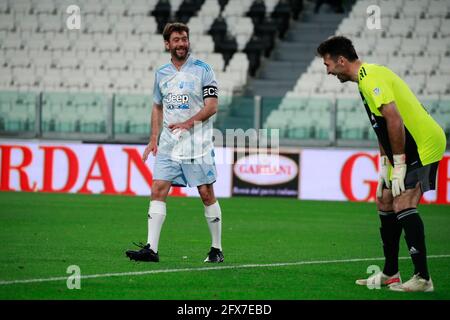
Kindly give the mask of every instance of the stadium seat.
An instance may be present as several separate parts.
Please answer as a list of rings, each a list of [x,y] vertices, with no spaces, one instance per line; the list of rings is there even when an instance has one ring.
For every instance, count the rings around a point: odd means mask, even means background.
[[[17,51],[14,57],[15,58],[9,59],[8,65],[14,70],[16,68],[25,68],[27,69],[31,67],[31,61],[29,57],[26,52],[21,51]]]
[[[122,17],[118,22],[114,23],[113,28],[112,26],[113,31],[117,34],[124,34],[123,38],[124,37],[126,37],[134,32],[135,28],[134,21],[133,19],[124,18]]]
[[[0,131],[7,131],[11,132],[24,131],[34,131],[35,113],[35,106],[37,98],[37,93],[33,92],[2,91],[1,91],[0,92]]]
[[[403,56],[420,56],[424,54],[427,48],[427,38],[423,37],[414,37],[416,38],[408,39],[403,39],[401,47],[399,54]]]
[[[33,6],[33,13],[37,15],[42,14],[49,14],[56,15],[58,11],[58,8],[55,4],[53,0],[32,0]]]
[[[373,55],[389,55],[387,56],[397,55],[402,43],[403,39],[404,38],[398,37],[394,38],[380,38],[377,42],[373,52]]]
[[[310,73],[310,74],[314,73],[318,73],[323,74],[325,71],[325,67],[321,58],[315,57],[314,58],[308,67],[306,73]]]
[[[449,94],[450,92],[450,82],[448,77],[444,75],[433,75],[435,76],[430,76],[427,81],[425,92],[427,94]]]
[[[428,10],[426,14],[427,18],[445,18],[449,16],[450,12],[450,4],[445,0],[431,0],[428,6]]]
[[[385,16],[392,17],[398,17],[398,16],[401,11],[402,6],[403,8],[403,0],[391,0],[389,1],[380,1],[378,4],[381,10],[381,14]]]
[[[80,9],[85,15],[90,16],[90,15],[95,16],[102,16],[105,11],[105,9],[103,3],[99,1],[84,1],[80,7]]]
[[[440,28],[440,18],[430,18],[428,19],[419,19],[416,21],[415,28],[413,32],[415,36],[424,37],[435,38]]]
[[[309,93],[309,94],[317,92],[318,83],[306,81],[304,82],[302,81],[298,81],[294,88],[295,93],[296,92],[305,94]]]
[[[15,16],[15,21],[16,31],[19,32],[26,32],[24,31],[35,33],[33,32],[37,32],[39,25],[38,18],[39,17],[35,15],[31,15],[23,13],[16,13]]]
[[[210,53],[214,52],[214,47],[215,47],[213,39],[208,35],[200,35],[198,34],[191,37],[191,50],[197,54],[200,53]]]
[[[222,13],[224,17],[228,18],[232,16],[239,17],[244,15],[244,12],[247,12],[251,6],[252,0],[229,0]]]
[[[59,93],[45,93],[43,96],[43,131],[75,132],[105,133],[105,125],[107,100],[106,96],[99,94],[93,94],[79,93],[75,94]]]
[[[388,37],[404,37],[409,38],[412,34],[413,29],[414,31],[415,18],[405,18],[401,19],[393,19],[391,20],[387,31],[386,34]]]
[[[375,47],[375,42],[372,40],[365,38],[356,38],[353,40],[353,44],[357,53],[363,56],[372,54],[373,51]],[[322,65],[323,68],[323,62],[321,61],[320,61]]]
[[[65,51],[70,50],[71,46],[71,42],[70,41],[65,34],[56,34],[54,35],[53,35],[51,40],[46,41],[47,49],[47,50],[52,51]]]
[[[128,6],[121,0],[110,0],[105,4],[107,5],[108,15],[116,18],[116,19],[120,19],[125,13],[126,10]]]
[[[309,98],[308,96],[292,96],[293,92],[289,92],[292,94],[290,95],[286,94],[286,95],[282,100],[278,108],[281,110],[304,110],[308,102]]]
[[[442,19],[439,33],[439,37],[441,38],[448,39],[450,36],[450,19]]]
[[[65,21],[64,21],[62,16],[50,15],[45,15],[43,14],[38,16],[38,32],[44,32],[42,33],[51,32],[62,32],[65,27]]]
[[[351,19],[352,18],[362,18],[362,17],[366,18],[368,13],[367,12],[367,8],[372,5],[379,5],[380,1],[381,0],[361,0],[355,2],[349,15]]]
[[[402,6],[400,14],[400,19],[407,18],[424,18],[427,11],[428,5],[429,0],[408,0],[406,4]]]
[[[150,118],[152,103],[148,95],[133,95],[117,94],[115,96],[114,111],[115,109],[114,129],[116,133],[127,134],[138,134],[147,136],[150,132]]]
[[[155,7],[158,1],[159,0],[128,0],[127,2],[126,9],[124,14],[128,16],[136,17],[137,16],[149,16]]]
[[[90,16],[86,17],[85,28],[85,33],[92,34],[106,34],[111,32],[111,24],[113,24],[109,22],[107,17],[92,15],[94,16]]]
[[[110,90],[108,89],[113,89],[113,83],[111,78],[105,74],[97,74],[96,76],[92,78],[91,83],[92,89],[96,92],[106,92]]]
[[[419,75],[412,75],[406,76],[405,75],[404,80],[415,94],[418,95],[422,94],[424,88],[426,83],[426,76],[422,74],[423,75],[417,74]]]
[[[437,73],[437,74],[442,75],[450,76],[450,57],[446,56],[448,57],[442,57],[439,66],[440,67],[436,69]]]
[[[144,36],[156,34],[158,30],[158,26],[156,21],[154,17],[152,16],[138,16],[133,19],[134,21],[134,33],[138,35],[144,35]]]
[[[131,74],[131,75],[122,73],[119,77],[115,79],[114,85],[116,92],[121,93],[125,93],[132,92],[137,88],[135,76]]]
[[[71,70],[71,71],[68,75],[63,77],[64,88],[65,88],[69,91],[81,91],[89,89],[89,82],[85,75],[81,72],[79,71],[75,71]]]
[[[10,1],[9,3],[11,11],[11,12],[16,13],[25,13],[29,14],[32,13],[33,4],[31,1],[27,0],[17,0],[13,1]]]
[[[0,67],[0,87],[3,88],[8,88],[12,85],[13,81],[12,75],[9,68]]]
[[[70,57],[66,56],[63,56],[55,61],[56,67],[59,69],[79,69],[80,67],[80,61],[78,57],[74,55],[75,56]]]
[[[439,56],[448,56],[450,52],[450,42],[443,39],[429,39],[428,42],[427,49],[425,53],[426,55]]]
[[[105,133],[106,131],[105,120],[106,122],[107,102],[107,96],[100,94],[91,94],[85,93],[81,94],[79,93],[72,96],[72,105],[75,109],[74,111],[78,116],[80,120],[80,131],[90,133]]]
[[[0,31],[14,31],[15,27],[14,26],[14,22],[13,15],[9,14],[0,14]]]
[[[214,72],[220,72],[224,71],[224,62],[223,57],[221,54],[217,53],[209,53],[205,59],[209,65],[213,67]]]
[[[336,35],[343,35],[348,37],[352,39],[361,35],[361,30],[363,30],[366,26],[366,18],[364,17],[356,17],[352,18],[346,18],[342,21],[337,30]]]
[[[336,93],[340,93],[342,90],[342,85],[340,81],[335,77],[328,76],[322,81],[318,87],[318,92],[323,93],[329,92]]]
[[[414,59],[414,63],[412,68],[409,71],[410,74],[423,74],[428,75],[435,72],[439,65],[439,57],[434,56],[430,56],[426,57],[416,56]]]
[[[102,39],[101,40],[96,46],[96,50],[101,53],[106,51],[110,53],[114,52],[119,50],[119,44],[116,40],[115,35],[106,34],[102,35]]]
[[[10,10],[9,5],[7,1],[1,1],[0,4],[0,14],[8,14]]]
[[[2,50],[20,50],[24,49],[24,44],[21,38],[19,37],[14,33],[9,33],[7,37],[2,41]]]
[[[385,61],[384,65],[386,65],[390,68],[392,68],[399,65],[404,65],[409,68],[412,68],[414,59],[415,57],[414,57],[410,55],[406,56],[390,56],[387,61]]]
[[[129,35],[121,39],[117,38],[117,40],[118,46],[123,53],[126,54],[126,52],[130,52],[133,56],[134,55],[143,51],[144,47],[144,45],[141,40],[137,37],[132,37]]]
[[[345,117],[342,122],[338,121],[337,126],[337,139],[354,140],[360,140],[364,139],[368,131],[367,124],[368,123],[366,114],[359,109],[355,109],[347,112]]]

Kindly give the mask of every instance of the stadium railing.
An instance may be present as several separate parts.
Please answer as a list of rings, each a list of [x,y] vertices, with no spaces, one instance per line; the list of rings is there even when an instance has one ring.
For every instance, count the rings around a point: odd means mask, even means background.
[[[28,92],[0,91],[0,137],[78,140],[117,143],[147,143],[150,132],[151,96],[140,94],[113,94],[69,92],[46,92],[40,93]],[[335,99],[319,97],[275,97],[243,96],[229,109],[223,108],[215,117],[215,126],[225,134],[227,129],[279,129],[280,145],[293,146],[376,147],[376,138],[368,120],[360,99],[346,97]],[[448,142],[450,138],[450,98],[422,101],[428,111],[445,130]]]

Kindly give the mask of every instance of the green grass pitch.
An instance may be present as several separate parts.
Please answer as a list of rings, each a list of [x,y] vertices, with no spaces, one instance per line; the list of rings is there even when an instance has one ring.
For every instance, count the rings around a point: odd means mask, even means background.
[[[382,269],[382,252],[379,234],[379,220],[373,203],[326,202],[268,198],[242,198],[222,199],[224,263],[216,265],[202,263],[210,247],[210,238],[200,198],[169,198],[167,216],[160,240],[160,263],[134,263],[125,258],[125,250],[133,248],[132,241],[146,242],[148,197],[25,193],[2,193],[0,198],[0,299],[247,299],[279,300],[322,299],[450,299],[450,210],[449,206],[421,205],[420,212],[425,224],[428,254],[434,256],[445,255],[429,259],[430,272],[435,285],[435,293],[405,293],[389,292],[386,288],[370,290],[353,284],[356,278],[368,276],[367,269],[370,265],[379,265]],[[70,265],[79,265],[82,276],[99,275],[93,278],[81,278],[81,289],[69,290],[66,285],[67,269]],[[402,238],[400,268],[404,281],[412,275],[413,268]],[[32,279],[45,280],[25,283],[12,283],[8,281]],[[211,267],[224,267],[220,269],[203,270]],[[61,278],[55,281],[46,281],[53,277]]]

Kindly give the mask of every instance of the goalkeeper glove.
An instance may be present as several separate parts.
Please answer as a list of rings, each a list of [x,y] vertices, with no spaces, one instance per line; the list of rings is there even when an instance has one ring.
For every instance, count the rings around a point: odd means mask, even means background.
[[[384,155],[380,157],[380,171],[378,181],[377,190],[376,194],[378,198],[382,198],[383,192],[383,185],[385,185],[389,190],[390,186],[390,182],[389,178],[392,167],[387,156],[385,155]]]
[[[405,154],[398,154],[400,155],[395,155],[393,156],[394,160],[394,164],[392,176],[392,193],[394,197],[398,196],[403,192],[405,191],[404,179],[405,179],[407,168],[407,166],[405,162],[405,158],[406,158]]]

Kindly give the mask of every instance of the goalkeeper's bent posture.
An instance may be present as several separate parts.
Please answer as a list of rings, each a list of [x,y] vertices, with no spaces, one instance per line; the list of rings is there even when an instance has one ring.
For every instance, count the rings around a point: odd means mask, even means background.
[[[429,190],[434,190],[438,165],[443,156],[446,146],[446,138],[442,129],[427,112],[405,82],[387,67],[375,64],[366,63],[360,60],[350,40],[341,36],[335,36],[321,43],[317,50],[318,55],[322,57],[328,73],[335,76],[342,82],[350,81],[358,83],[359,91],[373,128],[378,138],[381,164],[377,190],[376,204],[381,222],[380,230],[385,258],[384,270],[366,279],[356,280],[358,285],[384,285],[395,291],[415,291],[430,292],[434,290],[433,282],[428,272],[424,228],[417,207],[423,193]],[[402,284],[398,267],[399,245],[402,229],[405,233],[405,238],[415,270],[412,279]]]

